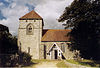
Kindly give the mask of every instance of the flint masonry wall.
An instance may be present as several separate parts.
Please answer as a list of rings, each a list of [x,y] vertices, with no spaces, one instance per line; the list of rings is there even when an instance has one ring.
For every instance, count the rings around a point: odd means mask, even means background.
[[[47,55],[47,53],[50,49],[54,43],[56,43],[61,50],[61,48],[62,43],[65,47],[65,52],[64,52],[66,59],[73,59],[74,55],[74,53],[73,52],[69,50],[68,46],[70,45],[66,44],[70,42],[43,42],[42,41],[40,48],[40,59],[44,59],[44,44],[46,47],[46,59],[51,59],[49,55]],[[63,51],[63,50],[62,49],[62,51]]]
[[[39,59],[39,47],[41,43],[42,31],[42,20],[34,20],[36,21],[32,20],[26,20],[28,21],[24,20],[20,20],[19,23],[20,21],[18,32],[18,46],[21,46],[21,50],[24,52],[26,52],[31,51],[29,52],[31,56],[32,54],[32,58],[35,59]],[[27,35],[26,32],[27,29],[26,28],[29,23],[31,23],[33,26],[33,35]]]

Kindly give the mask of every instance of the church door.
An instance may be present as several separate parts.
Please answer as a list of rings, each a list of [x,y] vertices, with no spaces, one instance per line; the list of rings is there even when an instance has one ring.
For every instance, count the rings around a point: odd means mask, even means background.
[[[54,55],[55,53],[54,57],[55,55],[55,59],[58,59],[58,54],[57,50],[54,50]]]

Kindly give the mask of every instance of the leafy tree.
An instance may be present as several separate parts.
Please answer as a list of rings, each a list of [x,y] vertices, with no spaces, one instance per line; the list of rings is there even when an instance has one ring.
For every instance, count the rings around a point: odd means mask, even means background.
[[[31,55],[27,53],[23,52],[22,52],[18,49],[17,42],[17,37],[13,36],[9,33],[9,31],[8,27],[5,26],[0,24],[0,67],[14,67],[20,65],[24,66],[32,64],[31,59]]]
[[[100,5],[100,2],[98,0],[91,2],[90,2],[86,0],[74,0],[70,6],[68,8],[67,6],[64,12],[61,16],[58,21],[61,22],[66,21],[66,24],[63,25],[67,26],[64,28],[72,27],[72,32],[71,30],[70,34],[72,37],[71,36],[72,45],[71,49],[74,50],[79,50],[81,54],[81,57],[88,59],[92,58],[93,59],[100,59],[100,35],[99,36],[100,32],[100,7],[99,9]]]
[[[11,61],[11,56],[17,53],[18,52],[17,39],[16,37],[12,36],[9,32],[9,31],[8,27],[5,26],[0,24],[0,66],[5,66],[9,65],[10,59]]]
[[[5,26],[0,24],[0,54],[12,54],[17,53],[18,48],[17,45],[17,38],[13,36],[9,33],[9,31],[8,27]]]

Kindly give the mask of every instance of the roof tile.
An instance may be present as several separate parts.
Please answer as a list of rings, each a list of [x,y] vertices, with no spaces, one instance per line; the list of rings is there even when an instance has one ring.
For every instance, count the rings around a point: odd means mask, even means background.
[[[53,42],[62,41],[69,41],[69,38],[71,37],[67,36],[68,34],[71,30],[59,29],[60,30],[55,29],[51,29],[47,31],[46,31],[42,38],[42,42],[45,41],[51,42],[49,41]],[[44,32],[44,31],[43,30],[43,32]]]
[[[32,11],[28,13],[20,18],[18,19],[21,20],[27,20],[30,19],[28,20],[33,19],[42,19],[42,17],[37,14],[33,9]]]

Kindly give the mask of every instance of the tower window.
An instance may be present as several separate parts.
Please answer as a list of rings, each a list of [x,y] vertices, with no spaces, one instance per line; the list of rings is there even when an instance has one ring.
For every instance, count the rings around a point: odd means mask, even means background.
[[[26,22],[28,22],[27,19]]]
[[[31,32],[32,31],[32,27],[31,26],[28,28],[29,32]]]
[[[31,23],[27,25],[26,30],[26,34],[29,35],[33,35],[33,25]]]
[[[33,21],[36,22],[36,20]]]

